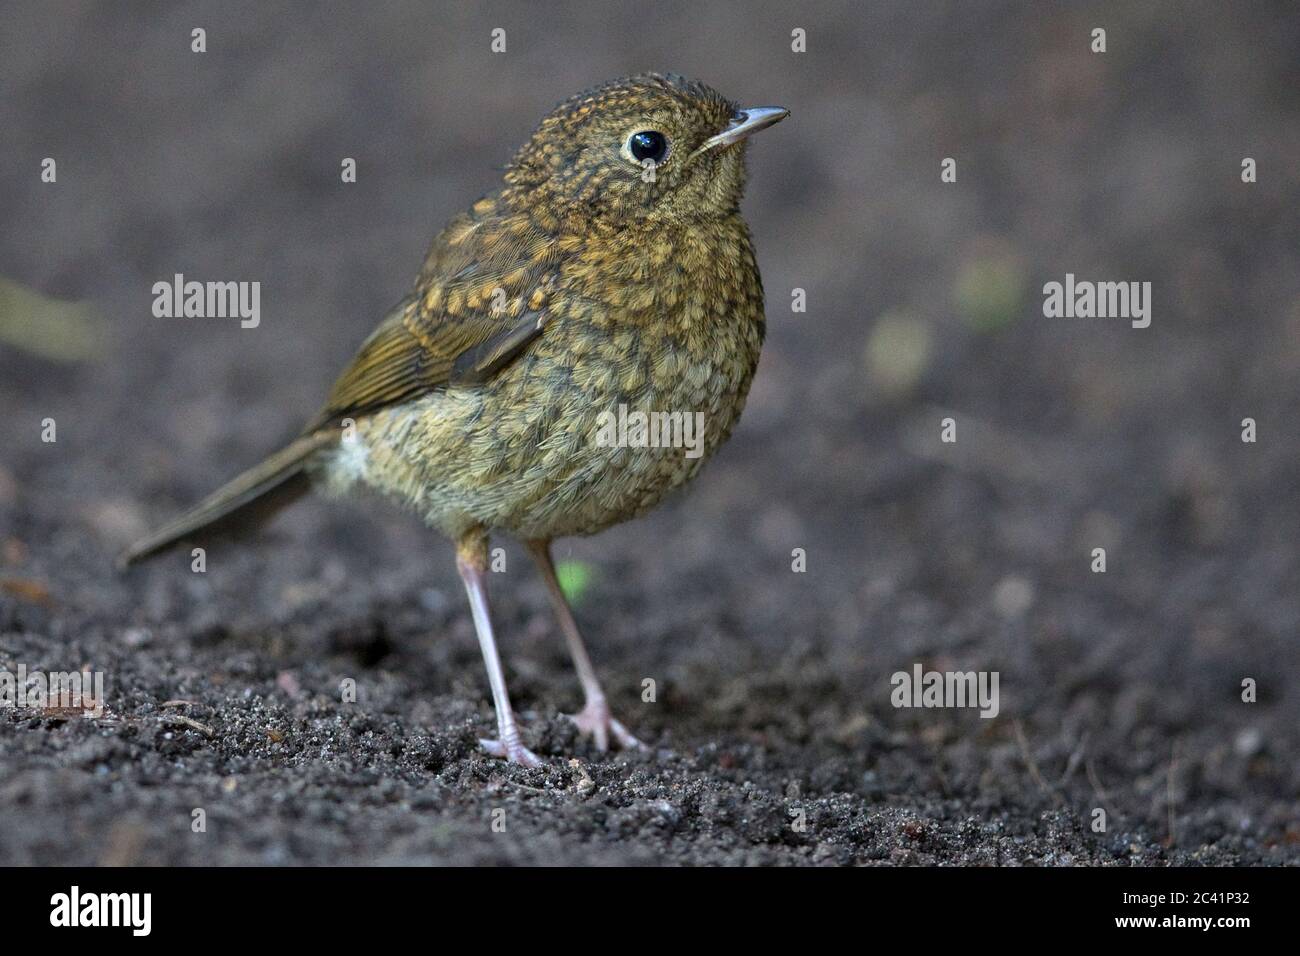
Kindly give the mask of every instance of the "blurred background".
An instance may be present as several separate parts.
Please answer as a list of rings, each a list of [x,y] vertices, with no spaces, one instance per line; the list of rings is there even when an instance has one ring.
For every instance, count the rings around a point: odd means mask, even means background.
[[[1293,3],[656,3],[270,5],[14,3],[0,38],[0,666],[107,669],[116,725],[2,717],[0,736],[0,861],[65,862],[88,846],[99,861],[225,862],[507,860],[746,862],[1278,862],[1296,859],[1300,478],[1296,449],[1300,396],[1300,14]],[[597,663],[628,723],[674,752],[635,771],[594,764],[605,810],[546,804],[508,839],[488,840],[469,792],[501,771],[472,755],[491,712],[448,545],[387,507],[300,504],[250,547],[213,550],[203,576],[180,554],[121,577],[109,569],[114,552],[274,448],[311,416],[352,350],[411,284],[431,236],[485,191],[543,114],[574,91],[645,69],[696,76],[740,103],[786,105],[792,118],[753,141],[746,204],[768,298],[768,342],[741,427],[690,490],[639,523],[559,547]],[[541,725],[578,700],[538,582],[512,543],[510,571],[493,592],[513,693]],[[1001,672],[1002,716],[892,710],[888,675],[913,665]],[[1152,283],[1152,326],[1134,330],[1125,319],[1044,318],[1042,286],[1065,277]],[[261,282],[261,321],[153,318],[153,284],[173,277]],[[224,839],[188,843],[167,820],[202,799],[226,808]],[[340,717],[334,687],[348,673],[371,688],[367,719]],[[816,835],[792,839],[781,823],[792,798],[818,802]],[[212,738],[164,723],[167,699],[184,699]],[[645,676],[666,688],[658,707],[639,702]],[[1089,833],[1087,814],[1108,807],[1110,832]],[[938,441],[943,417],[957,421],[957,443]],[[1258,681],[1258,703],[1241,703],[1244,677]],[[356,158],[357,182],[340,182],[342,158]],[[807,573],[791,573],[793,548],[807,549]],[[40,181],[43,158],[57,159],[57,183]],[[190,52],[193,28],[206,30],[207,53]],[[769,815],[718,809],[757,800]],[[1106,573],[1089,570],[1096,547],[1107,549]],[[43,419],[57,422],[57,443],[40,441]],[[1240,440],[1245,417],[1257,422],[1258,442]],[[1243,158],[1256,160],[1257,182],[1242,183]],[[791,52],[793,29],[806,30],[807,52]]]

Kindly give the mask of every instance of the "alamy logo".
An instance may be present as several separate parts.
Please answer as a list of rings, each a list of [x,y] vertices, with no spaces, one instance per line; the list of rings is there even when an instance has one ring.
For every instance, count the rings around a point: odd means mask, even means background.
[[[78,886],[73,885],[69,893],[58,893],[51,897],[50,924],[55,927],[130,927],[136,937],[148,936],[151,931],[151,893],[81,893]]]
[[[16,673],[0,668],[0,709],[13,708],[28,708],[40,710],[55,708],[67,711],[80,711],[85,715],[97,718],[102,716],[104,711],[104,672],[75,671],[69,672],[56,672],[28,671],[24,664],[19,664]]]
[[[685,458],[692,459],[702,457],[705,424],[703,412],[629,411],[627,404],[620,404],[616,412],[611,411],[601,412],[597,417],[596,445],[600,447],[641,448],[685,448]]]
[[[897,708],[979,708],[981,718],[995,718],[1000,711],[999,692],[1000,672],[951,672],[923,671],[922,664],[916,663],[911,673],[900,671],[891,675],[891,704]]]
[[[1151,322],[1151,282],[1108,282],[1076,281],[1073,273],[1067,273],[1064,283],[1054,281],[1046,283],[1043,288],[1043,315],[1050,318],[1128,318],[1133,328],[1147,328]]]
[[[183,274],[176,273],[172,282],[158,281],[152,287],[154,298],[152,310],[154,317],[165,318],[193,317],[202,318],[216,318],[239,317],[241,328],[256,328],[260,323],[260,282],[235,281],[217,282],[185,281]]]

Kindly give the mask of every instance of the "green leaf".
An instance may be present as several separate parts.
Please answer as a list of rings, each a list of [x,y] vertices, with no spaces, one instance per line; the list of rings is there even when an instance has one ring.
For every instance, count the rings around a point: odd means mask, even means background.
[[[560,587],[568,601],[574,605],[579,605],[594,579],[594,570],[592,566],[585,562],[574,560],[561,560],[556,567],[556,573]]]
[[[986,333],[995,332],[1015,322],[1025,311],[1028,280],[1022,261],[1012,250],[996,247],[965,264],[956,278],[954,298],[957,307],[969,325],[977,332]]]
[[[102,323],[89,303],[64,301],[48,297],[13,281],[0,278],[0,342],[47,360],[68,363],[102,359],[104,352],[104,337]]]

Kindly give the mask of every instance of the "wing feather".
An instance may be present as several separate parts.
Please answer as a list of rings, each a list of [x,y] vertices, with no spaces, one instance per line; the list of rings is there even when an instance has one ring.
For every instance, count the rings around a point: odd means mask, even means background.
[[[335,383],[324,408],[307,431],[453,385],[473,386],[488,380],[524,352],[544,332],[548,316],[546,299],[557,272],[559,249],[532,223],[521,216],[495,216],[495,206],[475,205],[481,217],[460,216],[434,242],[414,292],[401,302],[365,341]]]

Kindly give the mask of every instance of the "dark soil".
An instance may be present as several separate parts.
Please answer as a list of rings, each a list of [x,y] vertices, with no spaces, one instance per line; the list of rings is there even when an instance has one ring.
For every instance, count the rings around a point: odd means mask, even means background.
[[[91,303],[75,341],[98,343],[81,361],[0,341],[0,670],[103,670],[108,710],[102,718],[0,710],[0,863],[1260,864],[1299,863],[1300,465],[1299,83],[1300,18],[1290,3],[1056,4],[681,5],[504,6],[308,8],[222,3],[149,7],[8,3],[0,39],[0,277],[48,297]],[[769,340],[742,426],[691,489],[646,519],[558,549],[594,572],[576,609],[619,716],[653,746],[646,753],[597,755],[559,715],[581,703],[541,582],[512,542],[492,595],[511,691],[545,769],[528,771],[480,755],[474,741],[494,730],[485,677],[448,544],[390,509],[306,501],[244,546],[212,547],[202,575],[181,552],[121,576],[110,565],[118,549],[272,449],[314,412],[336,370],[414,276],[429,236],[494,182],[495,172],[553,102],[597,81],[650,67],[698,76],[739,100],[790,106],[792,118],[755,140],[747,205],[768,293]],[[261,281],[262,321],[153,318],[151,285],[178,272],[195,279]],[[1000,673],[1001,713],[893,708],[890,677],[914,666]],[[1152,282],[1152,323],[1043,317],[1041,286],[1065,277]],[[340,183],[341,157],[357,158],[358,182]],[[808,53],[790,53],[792,28],[808,30]],[[193,27],[207,29],[208,53],[189,52]],[[1107,53],[1088,50],[1094,26],[1108,29]],[[58,159],[57,184],[39,182],[45,156]],[[495,26],[507,29],[508,53],[488,51]],[[957,183],[940,183],[940,161],[957,158]],[[791,313],[791,289],[807,290],[808,312]],[[1240,181],[1245,156],[1257,159],[1258,182]],[[938,441],[945,417],[956,420],[957,443]]]

